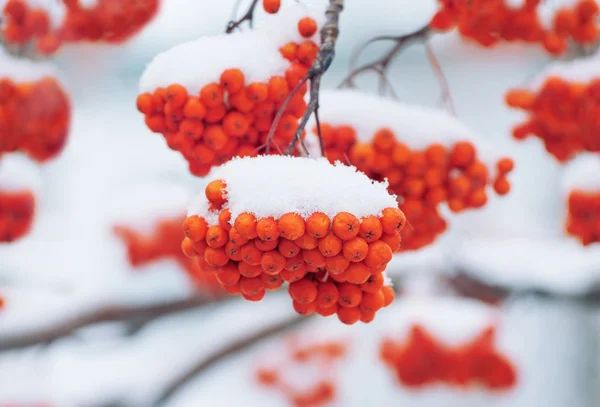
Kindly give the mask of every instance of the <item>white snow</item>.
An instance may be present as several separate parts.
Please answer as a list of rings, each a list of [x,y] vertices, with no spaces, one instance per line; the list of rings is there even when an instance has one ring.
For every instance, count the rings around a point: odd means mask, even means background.
[[[567,164],[563,178],[563,187],[564,193],[568,195],[573,190],[579,190],[591,192],[596,192],[600,193],[600,154],[587,153],[589,154],[581,154]]]
[[[319,115],[321,122],[330,124],[334,126],[349,125],[356,129],[358,141],[367,142],[371,141],[376,131],[383,128],[388,128],[394,131],[399,141],[415,149],[422,149],[433,143],[439,143],[449,147],[459,141],[471,141],[476,147],[481,160],[488,164],[491,168],[495,168],[495,163],[503,154],[486,142],[485,139],[469,128],[458,119],[442,109],[428,108],[402,103],[392,99],[352,89],[321,90]],[[311,147],[311,154],[316,156],[320,155],[318,142],[312,131],[315,125],[314,119],[307,126],[307,141]]]
[[[568,61],[555,61],[548,65],[542,72],[538,74],[532,82],[531,87],[534,91],[540,89],[548,77],[557,76],[565,80],[573,82],[587,83],[595,79],[600,78],[600,52],[596,51],[593,55],[583,58],[578,58]]]
[[[57,77],[57,71],[51,63],[47,62],[36,62],[23,58],[17,58],[8,54],[1,46],[0,49],[0,78],[7,77],[16,82],[22,82],[35,81],[47,77]]]
[[[297,27],[297,21],[304,16],[310,15],[321,21],[318,16],[322,14],[323,9],[311,8],[299,4],[289,7],[274,16],[267,17],[266,23],[256,30],[202,37],[196,40],[180,44],[163,53],[158,54],[147,67],[140,80],[140,92],[151,92],[160,87],[166,87],[172,84],[181,84],[192,94],[198,94],[202,88],[209,83],[218,82],[221,74],[225,69],[238,68],[244,73],[246,83],[259,82],[267,82],[270,77],[283,75],[290,63],[280,55],[279,48],[290,41],[301,42]]]
[[[34,162],[29,159],[25,156],[18,153],[4,154],[0,160],[0,191],[22,191],[29,190],[35,193],[40,189],[41,184],[38,169]]]
[[[261,156],[234,159],[215,169],[207,176],[211,180],[224,180],[227,185],[227,195],[228,203],[224,206],[230,208],[232,219],[245,212],[253,213],[257,218],[270,217],[278,218],[286,213],[295,212],[306,218],[315,212],[323,212],[331,218],[341,212],[349,212],[358,217],[380,214],[382,210],[388,207],[397,207],[395,197],[387,192],[387,183],[374,182],[354,167],[341,164],[333,165],[323,158],[317,159],[301,157],[275,156]],[[216,215],[208,213],[206,204],[200,204],[207,201],[203,190],[194,200],[190,206],[188,216],[195,214],[205,217],[212,224]]]
[[[584,247],[577,241],[566,236],[562,238],[534,239],[513,237],[509,239],[489,237],[480,237],[476,239],[464,239],[454,247],[450,259],[457,269],[488,283],[519,290],[538,289],[560,294],[570,294],[577,295],[586,294],[596,283],[600,282],[600,244],[594,244]]]

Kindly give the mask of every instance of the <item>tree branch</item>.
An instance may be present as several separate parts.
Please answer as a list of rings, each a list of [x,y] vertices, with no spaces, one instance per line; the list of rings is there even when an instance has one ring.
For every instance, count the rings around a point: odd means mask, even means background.
[[[261,341],[290,329],[304,322],[311,320],[311,317],[301,316],[294,316],[289,319],[263,329],[249,336],[236,341],[208,356],[203,358],[188,370],[168,384],[151,406],[155,407],[159,407],[165,404],[180,390],[190,382],[215,364],[236,353],[246,349],[255,344]]]
[[[205,296],[195,296],[185,299],[159,304],[135,306],[110,305],[102,308],[88,311],[65,320],[49,327],[42,327],[25,333],[9,334],[0,336],[0,351],[20,349],[25,347],[47,343],[72,335],[79,329],[100,323],[109,322],[127,322],[133,324],[138,328],[161,317],[187,310],[198,308],[215,303],[215,299]]]
[[[234,30],[238,28],[246,21],[248,22],[250,28],[254,28],[253,27],[254,12],[258,2],[258,0],[253,0],[246,12],[242,17],[237,20],[235,20],[239,6],[239,2],[234,8],[234,12],[232,18],[228,23],[226,29],[226,33],[229,34],[233,32]]]

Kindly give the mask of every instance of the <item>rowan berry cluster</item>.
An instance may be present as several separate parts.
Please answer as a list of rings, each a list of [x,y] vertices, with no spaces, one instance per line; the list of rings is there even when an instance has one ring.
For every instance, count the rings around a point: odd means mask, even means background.
[[[553,76],[546,79],[540,89],[536,92],[525,89],[517,89],[509,91],[506,96],[506,103],[511,107],[523,110],[528,113],[528,120],[513,129],[514,138],[521,140],[529,136],[539,137],[543,142],[547,151],[560,161],[565,162],[571,159],[577,154],[583,152],[600,152],[600,123],[598,119],[600,112],[600,79],[596,79],[588,83],[570,82],[559,77]]]
[[[461,387],[477,385],[493,390],[506,390],[511,388],[516,384],[517,378],[516,370],[508,360],[495,349],[494,342],[495,332],[494,328],[488,328],[472,341],[460,346],[447,346],[439,341],[421,325],[413,325],[408,338],[404,341],[399,342],[389,339],[382,340],[380,351],[380,355],[385,364],[393,370],[399,382],[406,387],[421,388],[428,385],[440,383]]]
[[[399,382],[404,386],[418,388],[438,383],[445,383],[453,386],[464,387],[476,385],[484,386],[492,390],[506,390],[511,388],[517,383],[517,374],[512,364],[494,348],[495,328],[488,328],[472,341],[463,345],[451,347],[440,342],[421,325],[412,325],[408,339],[402,342],[386,339],[381,343],[380,352],[381,358],[396,375]]]
[[[228,161],[233,157],[255,156],[261,148],[268,144],[276,152],[285,150],[295,134],[298,124],[306,109],[305,95],[308,87],[303,85],[287,105],[275,131],[273,140],[268,143],[268,134],[277,113],[290,93],[304,77],[317,56],[319,46],[309,38],[317,32],[317,24],[314,19],[307,17],[298,21],[298,31],[306,41],[299,43],[291,42],[282,46],[278,52],[290,63],[283,76],[274,75],[264,82],[247,82],[244,71],[235,67],[224,70],[216,82],[206,84],[198,94],[190,94],[184,85],[174,83],[166,88],[158,88],[152,93],[143,93],[137,97],[137,109],[145,115],[145,123],[149,129],[164,136],[169,147],[181,153],[189,163],[190,171],[196,176],[206,176],[212,167]]]
[[[276,290],[285,282],[290,283],[289,291],[295,311],[304,315],[315,313],[325,316],[336,314],[343,323],[370,322],[378,310],[390,304],[395,296],[392,288],[385,285],[383,273],[394,252],[398,250],[401,240],[400,233],[406,222],[403,212],[396,208],[385,208],[380,217],[370,216],[359,219],[349,212],[340,212],[331,219],[323,213],[315,212],[305,219],[297,213],[285,213],[277,219],[268,217],[258,219],[251,213],[245,212],[232,219],[230,210],[224,207],[227,203],[227,183],[222,180],[214,180],[207,185],[205,194],[212,210],[218,214],[218,224],[209,224],[205,218],[197,215],[189,216],[184,223],[186,237],[181,245],[183,250],[189,257],[197,257],[205,270],[216,272],[217,279],[230,294],[240,294],[249,301],[259,301],[265,296],[266,290]]]
[[[584,246],[594,243],[600,242],[600,192],[595,193],[577,190],[573,190],[568,197],[568,215],[566,229],[569,234],[579,239]]]
[[[441,6],[430,22],[430,27],[435,30],[448,31],[457,28],[461,36],[473,40],[487,48],[501,41],[511,42],[518,41],[541,44],[550,54],[561,54],[567,50],[570,41],[582,45],[588,45],[596,43],[600,36],[600,31],[597,19],[599,12],[598,5],[595,0],[580,0],[573,6],[560,9],[554,16],[552,23],[547,27],[541,19],[539,7],[543,6],[543,0],[525,0],[521,6],[515,6],[504,0],[480,0],[470,1],[438,0]]]
[[[70,119],[70,105],[69,98],[60,85],[53,78],[47,77],[34,82],[15,83],[8,77],[0,78],[0,154],[7,152],[22,151],[37,161],[42,162],[52,158],[60,152],[65,144],[68,132]]]
[[[98,0],[93,7],[85,7],[77,0],[67,0],[63,2],[65,7],[64,14],[59,24],[54,24],[48,10],[44,8],[31,6],[27,0],[8,0],[3,11],[6,20],[2,26],[3,38],[8,44],[21,46],[32,43],[40,54],[47,55],[56,52],[63,43],[86,41],[116,43],[122,43],[143,28],[153,17],[158,12],[159,0],[126,1],[118,0]]]
[[[257,380],[261,385],[278,391],[286,397],[290,404],[296,407],[315,407],[324,406],[334,401],[336,397],[337,386],[331,379],[331,371],[340,360],[346,356],[347,346],[345,342],[339,341],[331,341],[299,347],[293,343],[288,356],[280,366],[257,369]],[[310,386],[303,386],[301,390],[290,384],[290,380],[286,380],[286,376],[292,375],[294,370],[298,370],[307,367],[313,368],[310,376],[304,375],[298,378],[294,378],[293,382],[299,384],[298,380],[309,378],[316,382]],[[325,378],[315,381],[313,376],[315,373]]]
[[[28,190],[20,191],[0,191],[0,243],[12,242],[26,235],[31,228],[33,222],[35,207],[35,198],[32,192]]]
[[[493,181],[487,166],[481,161],[473,144],[467,141],[458,142],[450,147],[440,144],[431,144],[425,149],[413,149],[403,143],[390,128],[378,129],[369,142],[357,142],[357,131],[349,125],[333,126],[324,122],[321,126],[321,135],[325,149],[325,156],[332,162],[338,161],[351,163],[374,180],[388,179],[390,192],[400,197],[400,208],[406,215],[410,225],[402,231],[402,250],[417,250],[431,243],[446,230],[447,224],[439,212],[439,206],[445,202],[453,212],[461,212],[467,209],[480,208],[486,204],[488,199],[486,188],[492,182],[495,190],[500,196],[509,192],[510,186],[507,175],[513,168],[513,161],[505,157],[497,162],[497,174]]]
[[[136,268],[164,259],[171,259],[177,262],[200,289],[213,296],[222,296],[224,293],[214,274],[204,272],[198,263],[183,254],[180,243],[184,235],[181,226],[185,216],[171,219],[165,219],[158,222],[148,235],[129,227],[121,226],[114,227],[114,231],[126,246],[129,263]]]

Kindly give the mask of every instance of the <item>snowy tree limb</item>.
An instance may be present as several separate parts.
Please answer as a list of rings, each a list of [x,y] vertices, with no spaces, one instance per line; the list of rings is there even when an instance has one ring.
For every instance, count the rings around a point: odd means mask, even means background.
[[[127,306],[123,305],[110,305],[97,309],[89,310],[59,322],[49,327],[34,329],[21,333],[0,335],[0,351],[13,350],[35,345],[48,343],[72,335],[78,330],[95,324],[109,322],[125,322],[131,324],[137,329],[146,324],[161,317],[187,310],[198,308],[215,303],[215,299],[207,296],[195,296],[188,298],[160,304]]]

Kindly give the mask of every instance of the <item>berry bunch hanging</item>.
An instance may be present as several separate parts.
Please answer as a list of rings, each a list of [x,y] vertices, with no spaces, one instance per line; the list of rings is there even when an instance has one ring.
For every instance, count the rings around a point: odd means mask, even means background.
[[[253,156],[265,148],[275,153],[285,150],[295,134],[299,121],[306,109],[305,95],[307,90],[306,84],[300,87],[285,108],[272,140],[268,140],[268,134],[277,113],[290,93],[301,81],[316,58],[319,49],[314,37],[317,32],[317,21],[309,16],[299,17],[295,14],[289,19],[295,26],[294,41],[281,43],[269,26],[249,32],[242,32],[214,37],[205,37],[193,42],[182,44],[156,57],[143,75],[140,86],[142,91],[137,100],[138,110],[145,115],[145,123],[151,131],[162,134],[170,148],[181,153],[188,162],[190,170],[196,176],[206,176],[212,167],[226,162],[236,156]],[[195,59],[212,61],[201,69],[186,61]]]
[[[358,321],[370,322],[378,311],[392,302],[394,293],[382,274],[401,242],[400,232],[405,224],[404,214],[397,208],[395,198],[388,193],[385,184],[374,183],[354,168],[341,165],[333,166],[323,159],[318,160],[280,156],[262,156],[254,158],[235,159],[214,170],[205,192],[194,201],[184,225],[186,236],[182,244],[183,251],[190,257],[197,257],[205,270],[216,273],[217,278],[228,292],[241,295],[249,301],[260,301],[268,290],[276,290],[288,281],[294,309],[303,316],[315,313],[325,316],[336,314],[343,323],[352,324]]]
[[[438,340],[421,325],[413,325],[407,338],[402,341],[386,339],[381,342],[380,355],[385,364],[392,370],[401,384],[408,387],[418,388],[439,383],[461,387],[467,387],[475,385],[483,386],[491,390],[508,390],[516,384],[517,378],[516,370],[510,362],[496,350],[494,345],[495,331],[494,327],[486,329],[470,342],[460,346],[448,346]]]

